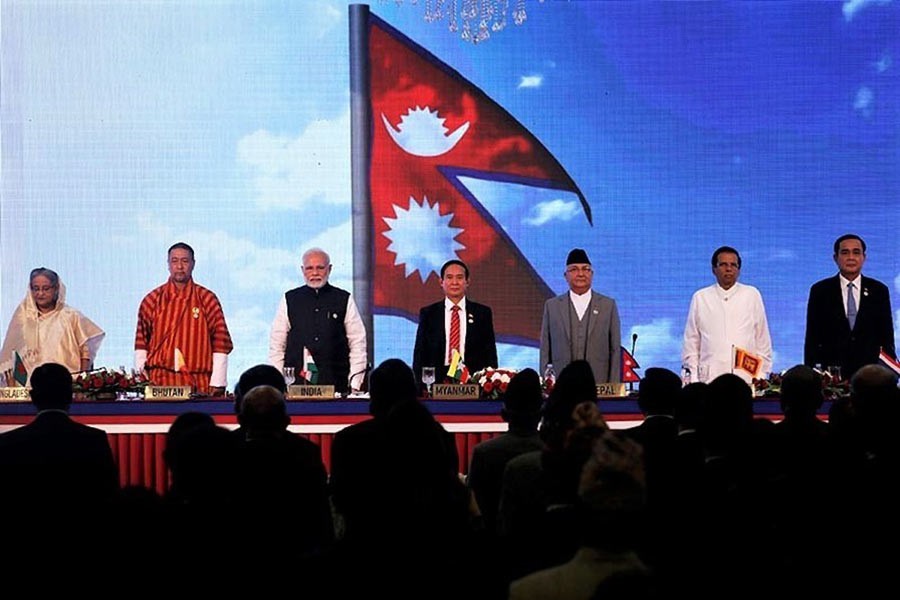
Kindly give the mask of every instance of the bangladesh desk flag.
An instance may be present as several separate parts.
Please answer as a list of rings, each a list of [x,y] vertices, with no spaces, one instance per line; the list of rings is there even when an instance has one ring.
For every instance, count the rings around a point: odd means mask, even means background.
[[[468,382],[470,376],[469,372],[462,359],[461,355],[457,349],[454,349],[452,353],[452,358],[448,369],[447,376],[451,379],[464,384]]]
[[[14,380],[24,387],[28,379],[28,374],[24,362],[18,352],[14,350],[14,363],[13,376]]]
[[[763,361],[762,357],[754,354],[745,349],[735,346],[734,349],[734,356],[733,371],[744,371],[754,378],[758,377]]]

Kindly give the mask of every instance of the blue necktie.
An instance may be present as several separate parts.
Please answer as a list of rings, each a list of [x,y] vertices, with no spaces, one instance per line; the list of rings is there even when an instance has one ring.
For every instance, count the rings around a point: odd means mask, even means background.
[[[854,283],[850,282],[847,286],[848,290],[847,305],[847,316],[851,331],[854,328],[857,315],[857,309],[856,302],[853,291],[854,287]]]

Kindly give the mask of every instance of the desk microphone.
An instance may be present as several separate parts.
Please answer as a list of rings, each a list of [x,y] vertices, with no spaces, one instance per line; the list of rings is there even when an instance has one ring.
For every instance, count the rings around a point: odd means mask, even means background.
[[[341,399],[346,399],[352,388],[352,380],[359,375],[363,375],[362,385],[360,387],[360,391],[367,391],[367,378],[366,376],[372,368],[371,363],[367,363],[365,368],[363,370],[353,373],[348,377],[346,389],[341,395]]]
[[[637,338],[638,340],[638,334],[633,332],[632,337],[632,341],[631,354],[633,358],[635,350],[635,349]]]

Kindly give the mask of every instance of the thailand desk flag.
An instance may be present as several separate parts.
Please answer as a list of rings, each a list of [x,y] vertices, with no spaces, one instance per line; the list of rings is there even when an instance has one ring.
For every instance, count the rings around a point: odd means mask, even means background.
[[[896,359],[892,357],[888,354],[882,349],[880,349],[879,360],[886,366],[899,376],[900,376],[900,362]]]
[[[472,284],[471,294],[488,305],[505,308],[494,313],[494,327],[498,342],[538,346],[540,338],[540,316],[545,301],[554,293],[506,230],[514,224],[503,222],[490,209],[486,188],[501,189],[507,205],[536,206],[535,190],[550,190],[574,197],[578,217],[591,224],[591,210],[581,191],[548,149],[518,120],[457,71],[368,10],[367,5],[350,6],[351,54],[351,123],[354,272],[373,275],[354,279],[354,294],[362,314],[388,314],[415,320],[421,307],[442,296],[439,271],[446,259],[462,259],[478,276]]]
[[[628,350],[627,351],[624,346],[621,349],[621,382],[628,383],[640,382],[641,379],[634,370],[640,368],[640,366]]]
[[[733,370],[738,370],[746,372],[753,378],[757,378],[763,363],[763,358],[744,349],[734,345],[734,357]]]

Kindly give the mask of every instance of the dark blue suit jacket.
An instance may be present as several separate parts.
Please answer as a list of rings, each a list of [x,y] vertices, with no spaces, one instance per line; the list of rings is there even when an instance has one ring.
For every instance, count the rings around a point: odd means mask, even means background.
[[[413,369],[417,380],[421,380],[421,370],[423,366],[435,366],[436,380],[441,383],[446,375],[445,358],[446,335],[444,317],[444,299],[442,301],[423,307],[420,311],[413,358]],[[477,303],[466,298],[466,336],[464,352],[464,362],[470,373],[489,367],[497,367],[497,351],[492,319],[492,311],[488,306]]]
[[[833,365],[841,366],[842,378],[849,379],[858,368],[864,365],[878,362],[879,351],[882,347],[892,358],[896,356],[889,290],[882,282],[866,277],[860,276],[860,304],[854,328],[851,332],[844,308],[840,277],[836,275],[816,283],[811,287],[808,301],[806,330],[804,350],[804,363],[810,366],[818,364],[824,368]]]

